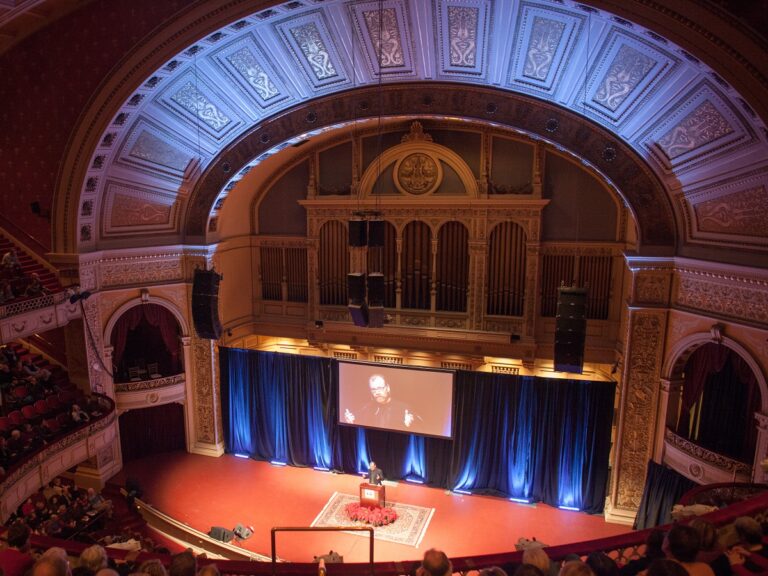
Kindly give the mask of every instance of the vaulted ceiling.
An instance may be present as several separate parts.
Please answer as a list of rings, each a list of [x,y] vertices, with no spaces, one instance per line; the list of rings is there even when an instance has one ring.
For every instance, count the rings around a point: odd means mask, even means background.
[[[683,49],[647,18],[643,24],[591,4],[557,0],[302,0],[286,2],[203,2],[142,43],[109,80],[85,119],[66,164],[74,167],[72,180],[62,183],[57,202],[71,206],[66,229],[80,252],[134,244],[215,240],[206,230],[229,194],[254,194],[237,185],[251,169],[294,142],[342,129],[351,122],[380,116],[456,118],[507,126],[579,155],[618,189],[636,219],[642,249],[756,264],[768,249],[768,132],[756,94],[768,94],[765,78],[753,73],[758,91],[736,90],[724,70],[714,70],[718,57]],[[686,36],[685,23],[681,23],[672,35]]]

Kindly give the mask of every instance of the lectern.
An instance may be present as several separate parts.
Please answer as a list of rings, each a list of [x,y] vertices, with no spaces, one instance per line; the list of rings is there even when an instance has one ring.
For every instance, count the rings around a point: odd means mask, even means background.
[[[360,484],[360,505],[365,506],[376,506],[385,507],[385,487],[382,485],[375,485],[364,482]]]

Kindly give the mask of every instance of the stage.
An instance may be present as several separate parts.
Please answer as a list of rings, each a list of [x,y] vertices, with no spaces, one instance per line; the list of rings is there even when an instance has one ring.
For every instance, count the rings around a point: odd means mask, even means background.
[[[143,491],[143,500],[162,512],[205,533],[214,525],[231,529],[238,524],[254,527],[254,534],[240,545],[244,548],[265,555],[271,554],[271,528],[276,527],[309,527],[328,506],[334,493],[353,495],[359,494],[360,477],[271,464],[227,455],[217,458],[172,452],[129,462],[113,481],[124,484],[127,479],[138,482]],[[610,536],[627,532],[629,527],[605,522],[603,517],[562,510],[541,504],[533,505],[517,504],[501,498],[453,494],[443,490],[402,482],[386,484],[387,501],[433,510],[417,546],[375,539],[375,561],[406,561],[419,559],[425,550],[434,547],[442,549],[451,557],[512,551],[519,537],[532,538],[553,545]],[[334,551],[343,556],[346,562],[363,562],[368,560],[369,543],[367,537],[341,532],[299,533],[278,533],[277,551],[279,558],[300,562],[312,561],[314,556]]]

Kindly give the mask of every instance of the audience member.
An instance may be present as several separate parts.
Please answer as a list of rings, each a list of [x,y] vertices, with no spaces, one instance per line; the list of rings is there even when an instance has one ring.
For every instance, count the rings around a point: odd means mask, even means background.
[[[73,576],[93,576],[100,570],[108,567],[108,559],[106,551],[101,545],[93,545],[83,550],[80,555],[78,568],[73,571]]]
[[[34,298],[46,295],[50,293],[50,292],[42,283],[38,274],[33,272],[30,277],[30,281],[26,287],[24,294],[27,297]]]
[[[0,261],[0,269],[7,274],[18,275],[21,273],[21,264],[19,260],[15,249],[12,249],[5,253]]]
[[[67,559],[57,555],[42,555],[34,565],[30,576],[71,576],[71,573]]]
[[[198,570],[197,576],[220,576],[220,572],[216,564],[207,564]]]
[[[619,570],[615,561],[604,553],[600,552],[593,552],[586,558],[586,563],[592,570],[596,576],[619,576]]]
[[[196,576],[197,568],[196,559],[191,550],[189,549],[177,554],[172,557],[170,566],[168,572],[169,576]]]
[[[698,562],[703,562],[709,565],[713,570],[716,576],[729,576],[732,572],[729,561],[723,550],[719,544],[717,531],[714,525],[710,522],[702,518],[695,518],[688,524],[699,534],[700,544],[700,550],[696,558]]]
[[[90,422],[90,416],[86,412],[82,410],[78,404],[73,404],[71,410],[70,417],[75,426],[85,423]]]
[[[619,570],[621,576],[635,576],[642,571],[647,569],[653,560],[664,558],[666,557],[662,548],[664,542],[665,534],[662,530],[652,530],[648,535],[645,542],[645,553],[642,557],[630,561]]]
[[[546,573],[537,566],[533,564],[524,563],[518,566],[513,575],[514,576],[546,576]]]
[[[425,552],[421,565],[417,571],[417,576],[450,576],[452,573],[452,565],[446,554],[442,551],[432,548]]]
[[[572,560],[564,563],[559,573],[559,576],[595,576],[591,569],[587,564],[580,560]]]
[[[559,571],[559,566],[555,563],[552,562],[546,552],[541,547],[533,547],[524,549],[522,559],[523,565],[527,564],[535,566],[541,570],[544,575],[556,576]]]
[[[34,565],[34,560],[29,551],[29,544],[30,532],[29,528],[22,523],[17,522],[9,528],[7,536],[7,548],[0,550],[0,566],[6,576],[22,576]]]
[[[669,555],[683,566],[691,576],[714,576],[714,572],[708,564],[697,561],[697,557],[700,550],[700,540],[699,533],[693,528],[687,525],[675,524],[670,530],[667,536],[667,543]]]
[[[734,528],[739,539],[739,543],[744,549],[753,554],[758,554],[768,558],[768,549],[763,542],[763,533],[762,528],[759,522],[753,518],[748,516],[743,516],[736,519],[733,524]]]
[[[645,576],[689,576],[689,574],[685,568],[677,561],[661,558],[656,558],[650,563]]]
[[[167,573],[165,567],[160,560],[156,559],[151,559],[142,563],[139,567],[138,573],[146,574],[149,576],[167,576]]]
[[[491,566],[493,567],[486,568],[479,571],[478,576],[508,576],[506,571],[500,567],[496,566]]]

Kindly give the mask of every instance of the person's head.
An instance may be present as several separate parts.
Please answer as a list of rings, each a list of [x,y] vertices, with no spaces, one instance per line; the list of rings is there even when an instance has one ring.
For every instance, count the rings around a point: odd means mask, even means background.
[[[508,576],[505,570],[500,567],[496,566],[491,566],[493,567],[486,568],[479,571],[478,576]],[[532,576],[539,576],[537,575],[529,575]]]
[[[524,563],[518,566],[515,571],[513,576],[546,576],[547,571],[541,569],[540,567],[533,564],[528,563]]]
[[[700,540],[700,550],[711,551],[717,549],[718,539],[717,530],[712,523],[702,518],[696,517],[688,525],[698,532]]]
[[[596,576],[618,576],[619,570],[614,560],[602,552],[592,552],[587,558],[586,563],[592,570]]]
[[[663,530],[653,529],[648,535],[645,542],[646,547],[645,554],[646,557],[657,558],[663,558],[665,555],[663,550],[663,546],[665,537],[665,533]]]
[[[120,574],[115,570],[111,568],[102,568],[93,576],[120,576]]]
[[[426,551],[422,561],[421,566],[417,572],[421,576],[450,576],[452,573],[452,566],[446,554],[442,551],[433,548]]]
[[[15,548],[21,551],[26,551],[29,547],[30,530],[26,525],[18,521],[9,528],[7,536],[7,542],[9,547]]]
[[[52,555],[46,556],[45,554],[40,557],[34,565],[30,576],[70,576],[71,573],[67,559],[58,555]]]
[[[168,572],[170,576],[195,576],[197,571],[196,560],[190,549],[184,551],[173,556],[171,562]]]
[[[683,563],[694,562],[700,549],[700,540],[698,532],[693,528],[687,525],[675,524],[670,530],[667,537],[669,551],[673,558]]]
[[[377,467],[375,462],[373,461],[372,460],[369,464],[369,470],[372,471],[376,469]]]
[[[391,399],[390,388],[383,376],[378,374],[373,374],[369,380],[369,389],[375,401],[380,404],[388,403]]]
[[[688,572],[680,563],[664,558],[658,558],[651,562],[646,572],[646,576],[688,576]]]
[[[572,561],[565,562],[560,569],[559,576],[595,576],[591,569],[587,564],[580,560],[570,560]]]
[[[740,541],[745,544],[751,546],[762,544],[762,530],[761,525],[753,518],[748,516],[744,516],[736,519],[733,524],[735,530]]]
[[[216,564],[207,564],[198,570],[197,576],[220,576],[220,572]]]
[[[101,568],[106,568],[108,564],[108,560],[106,551],[101,545],[92,545],[81,552],[80,557],[80,565],[94,573],[98,572]]]
[[[550,567],[550,560],[546,552],[540,547],[531,547],[525,549],[523,552],[522,559],[523,565],[531,565],[536,567],[546,574]]]
[[[142,563],[139,568],[139,572],[146,574],[149,576],[168,576],[165,568],[161,561],[157,559],[151,559]]]

